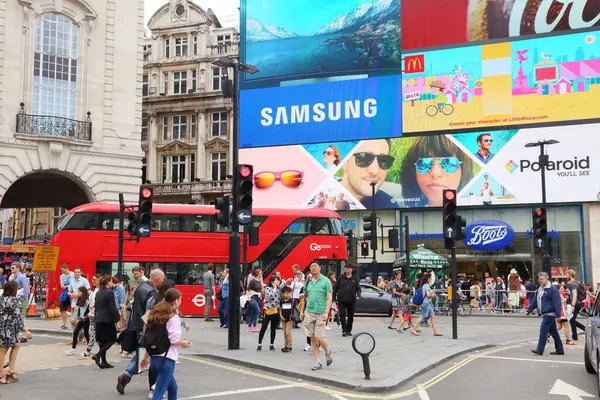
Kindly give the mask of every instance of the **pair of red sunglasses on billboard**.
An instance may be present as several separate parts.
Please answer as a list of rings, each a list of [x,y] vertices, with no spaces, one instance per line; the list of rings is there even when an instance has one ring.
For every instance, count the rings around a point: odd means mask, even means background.
[[[264,171],[254,175],[254,182],[255,188],[260,189],[266,189],[271,187],[276,181],[280,181],[285,187],[292,188],[296,188],[300,186],[302,182],[303,178],[303,172],[294,170],[285,170],[287,171],[277,172]]]

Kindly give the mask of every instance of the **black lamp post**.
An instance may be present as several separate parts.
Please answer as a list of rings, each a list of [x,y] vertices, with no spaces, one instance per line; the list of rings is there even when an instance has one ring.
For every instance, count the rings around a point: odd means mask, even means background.
[[[241,294],[240,286],[241,282],[240,247],[239,224],[237,213],[239,196],[238,189],[239,141],[239,72],[254,74],[260,71],[256,66],[239,63],[229,58],[223,57],[212,63],[214,65],[223,68],[233,69],[233,89],[232,93],[225,93],[229,90],[222,87],[225,96],[232,96],[233,106],[233,127],[231,141],[233,162],[232,181],[232,195],[231,230],[229,240],[229,282],[228,337],[228,350],[238,350],[240,347],[240,308],[239,301]]]

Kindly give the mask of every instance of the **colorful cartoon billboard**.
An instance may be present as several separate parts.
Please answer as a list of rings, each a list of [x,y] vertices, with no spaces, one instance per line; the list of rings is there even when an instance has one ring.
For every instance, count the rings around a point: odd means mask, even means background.
[[[403,134],[442,133],[452,131],[475,131],[490,128],[502,128],[563,124],[570,122],[596,122],[600,117],[600,53],[600,31],[590,31],[530,39],[404,54],[406,69],[402,81],[403,108]]]
[[[541,139],[555,139],[561,143],[547,147],[550,160],[547,172],[547,194],[549,203],[580,202],[595,201],[600,190],[599,168],[600,158],[594,151],[600,144],[600,124],[583,125],[514,130],[487,131],[462,134],[428,136],[273,147],[240,150],[240,162],[254,164],[255,178],[254,203],[259,207],[326,208],[339,211],[369,209],[374,203],[377,209],[441,207],[443,189],[458,189],[458,204],[462,206],[482,206],[530,204],[541,202],[540,166],[538,162],[539,149],[524,147],[527,143]],[[375,182],[375,197],[371,192]]]
[[[595,26],[600,27],[600,0],[401,0],[402,50],[464,44],[468,42],[499,40],[515,37],[589,28]]]

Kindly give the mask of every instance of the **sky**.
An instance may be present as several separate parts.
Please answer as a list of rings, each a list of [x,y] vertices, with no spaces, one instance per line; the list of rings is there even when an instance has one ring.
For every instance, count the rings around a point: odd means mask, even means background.
[[[224,16],[238,15],[239,0],[194,0],[194,2],[204,9],[211,8],[220,19]],[[168,2],[168,0],[145,0],[145,19],[146,25],[150,18],[160,7]]]
[[[371,0],[256,0],[252,0],[248,5],[248,17],[258,19],[263,25],[280,27],[284,28],[288,31],[302,35],[314,34],[321,26],[329,24],[339,15],[348,13],[360,5],[371,2]]]

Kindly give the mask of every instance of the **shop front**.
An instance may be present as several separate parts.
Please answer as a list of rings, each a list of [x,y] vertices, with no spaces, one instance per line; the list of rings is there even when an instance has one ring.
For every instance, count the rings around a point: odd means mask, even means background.
[[[523,280],[534,277],[542,270],[541,251],[534,245],[532,230],[532,207],[515,207],[513,208],[480,208],[476,209],[460,208],[459,214],[466,218],[468,236],[466,240],[457,243],[457,268],[459,276],[469,279],[481,279],[500,276],[505,279],[512,268],[516,269]],[[565,277],[567,270],[572,269],[577,273],[578,278],[586,283],[582,207],[578,206],[555,206],[547,209],[548,233],[553,278],[561,279]],[[442,212],[437,210],[406,211],[399,213],[402,221],[405,215],[409,218],[409,229],[410,251],[420,247],[428,249],[446,258],[450,257],[449,250],[444,249],[444,242],[442,232]]]

